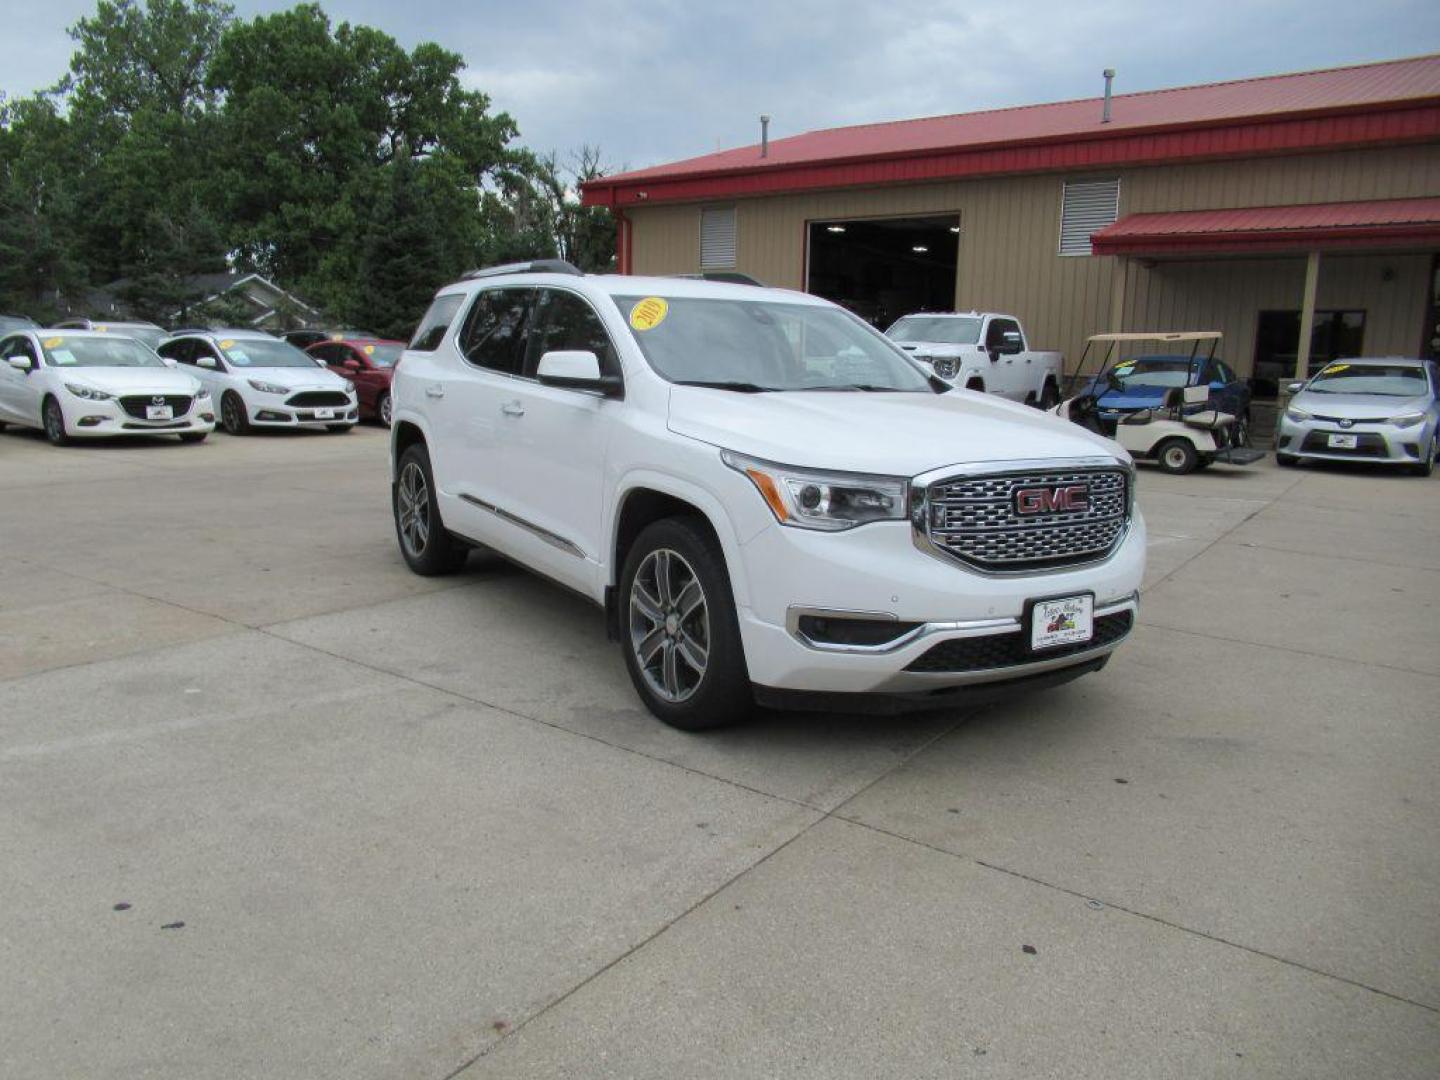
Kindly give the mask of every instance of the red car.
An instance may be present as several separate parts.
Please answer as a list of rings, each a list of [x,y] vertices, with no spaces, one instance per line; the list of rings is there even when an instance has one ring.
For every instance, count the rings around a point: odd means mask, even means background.
[[[319,342],[305,350],[332,371],[354,382],[357,391],[361,418],[375,417],[386,427],[391,425],[392,409],[390,389],[394,368],[406,346],[405,342],[389,340],[354,338]]]

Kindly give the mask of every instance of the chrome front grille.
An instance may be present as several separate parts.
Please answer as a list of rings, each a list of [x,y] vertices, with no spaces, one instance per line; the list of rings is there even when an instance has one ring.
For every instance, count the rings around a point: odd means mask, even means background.
[[[928,485],[914,522],[930,548],[979,569],[995,572],[1015,572],[1062,568],[1106,558],[1120,544],[1130,519],[1130,473],[1121,467],[1061,469],[1028,469],[1011,473],[947,477]],[[1051,492],[1083,485],[1088,495],[1083,509],[1045,509],[1021,514],[1017,492]]]

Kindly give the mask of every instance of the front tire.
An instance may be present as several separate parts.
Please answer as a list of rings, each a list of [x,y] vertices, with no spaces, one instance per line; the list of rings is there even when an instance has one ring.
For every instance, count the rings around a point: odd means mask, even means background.
[[[468,550],[447,532],[441,519],[428,453],[423,445],[417,444],[405,449],[398,462],[396,480],[392,487],[392,508],[401,554],[410,570],[422,576],[438,576],[456,572],[465,565]]]
[[[1413,467],[1414,474],[1420,477],[1428,477],[1432,475],[1437,455],[1440,451],[1440,432],[1431,437],[1428,449],[1421,462]]]
[[[46,397],[42,405],[42,422],[44,433],[51,444],[58,447],[62,447],[70,445],[72,441],[65,427],[63,411],[57,399],[53,397]]]
[[[393,419],[393,403],[391,395],[387,392],[382,394],[377,402],[376,415],[380,423],[387,428],[391,428]]]
[[[250,429],[249,419],[243,399],[234,391],[226,391],[221,400],[221,425],[228,434],[236,436],[247,434]]]
[[[1172,438],[1164,441],[1156,450],[1156,460],[1163,471],[1175,475],[1184,475],[1194,471],[1198,462],[1198,455],[1192,443],[1183,438]]]
[[[729,578],[718,542],[703,524],[692,518],[669,518],[653,523],[640,533],[627,556],[619,584],[620,635],[627,669],[638,693],[648,710],[665,724],[685,731],[702,731],[747,719],[754,706]]]

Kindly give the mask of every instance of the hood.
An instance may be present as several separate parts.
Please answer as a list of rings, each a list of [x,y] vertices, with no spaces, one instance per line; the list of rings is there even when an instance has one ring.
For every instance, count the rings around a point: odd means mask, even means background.
[[[1357,420],[1378,420],[1401,415],[1427,411],[1432,403],[1427,395],[1408,398],[1361,394],[1337,394],[1302,391],[1289,403],[1294,407],[1314,415]]]
[[[802,391],[747,394],[709,388],[672,386],[668,426],[673,432],[744,454],[792,466],[910,477],[937,468],[964,463],[1106,455],[1126,462],[1128,455],[1118,444],[1050,414],[996,398],[961,391],[944,394]]]
[[[344,390],[346,380],[324,368],[316,367],[312,369],[293,367],[236,366],[231,372],[238,377],[254,378],[295,389]]]
[[[143,393],[192,396],[199,392],[200,383],[188,373],[167,367],[59,367],[51,368],[61,380],[91,387],[118,395]]]

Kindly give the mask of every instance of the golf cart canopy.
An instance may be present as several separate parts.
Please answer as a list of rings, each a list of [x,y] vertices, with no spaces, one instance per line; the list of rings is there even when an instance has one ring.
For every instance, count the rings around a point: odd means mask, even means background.
[[[1222,333],[1218,331],[1184,331],[1182,332],[1127,332],[1094,334],[1087,338],[1087,343],[1146,342],[1162,342],[1166,343],[1187,342],[1218,341],[1222,339]]]

